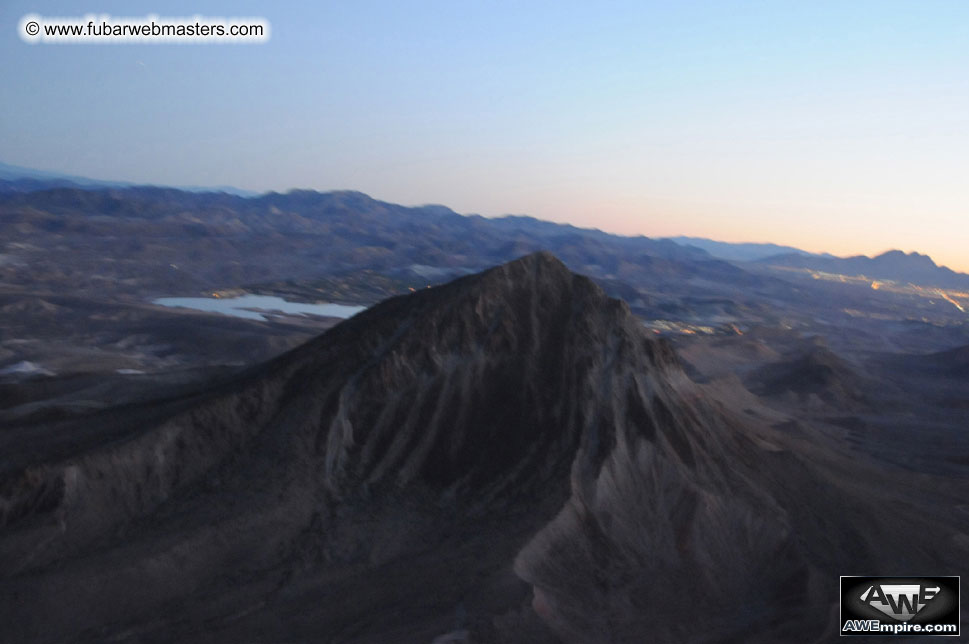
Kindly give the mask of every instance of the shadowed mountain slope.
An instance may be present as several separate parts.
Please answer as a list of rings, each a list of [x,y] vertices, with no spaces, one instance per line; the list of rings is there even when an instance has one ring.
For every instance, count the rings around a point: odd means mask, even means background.
[[[791,395],[802,399],[814,396],[826,402],[846,409],[856,405],[870,402],[870,392],[877,390],[879,385],[866,378],[844,359],[823,346],[813,346],[804,351],[796,352],[782,360],[765,365],[747,376],[746,381],[749,388],[759,395],[770,396]]]
[[[932,516],[964,490],[903,478],[907,496],[934,490],[933,506],[903,502],[908,530],[893,512],[899,485],[891,476],[806,439],[764,427],[708,395],[685,376],[669,344],[649,337],[627,307],[543,252],[443,286],[384,301],[293,351],[206,391],[147,406],[106,410],[73,424],[13,427],[0,433],[6,455],[0,474],[0,619],[13,641],[426,642],[449,632],[468,641],[543,642],[821,641],[830,634],[836,575],[892,562],[894,575],[951,569],[951,561],[967,561],[965,534]]]
[[[933,369],[941,375],[956,379],[969,380],[969,345],[929,355],[921,359],[913,358],[911,363],[925,369]]]

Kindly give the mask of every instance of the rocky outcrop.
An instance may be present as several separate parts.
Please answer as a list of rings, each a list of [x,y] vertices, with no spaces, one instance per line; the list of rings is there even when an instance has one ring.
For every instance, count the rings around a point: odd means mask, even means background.
[[[875,531],[886,523],[869,505],[877,493],[845,493],[836,459],[758,426],[708,396],[685,376],[670,345],[647,336],[627,307],[543,252],[443,286],[385,301],[291,352],[209,390],[150,407],[117,409],[87,417],[73,449],[38,450],[5,467],[0,492],[0,618],[15,641],[424,641],[465,630],[473,641],[539,641],[556,636],[568,642],[811,641],[825,636],[833,576],[848,559],[859,566],[877,561],[875,538],[857,529],[859,520]],[[912,555],[912,562],[943,560],[928,548]]]

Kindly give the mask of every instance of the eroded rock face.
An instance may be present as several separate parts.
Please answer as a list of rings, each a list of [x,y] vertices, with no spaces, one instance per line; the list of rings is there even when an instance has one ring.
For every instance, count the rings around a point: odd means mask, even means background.
[[[778,597],[789,607],[811,599],[808,586],[810,567],[794,544],[791,525],[783,510],[755,493],[745,493],[739,480],[716,484],[691,470],[652,441],[638,436],[623,438],[598,470],[576,480],[574,494],[557,517],[541,531],[518,556],[515,570],[534,585],[536,610],[568,642],[629,642],[648,635],[651,641],[777,641],[778,634],[763,623],[779,617]]]
[[[113,410],[91,417],[103,426],[41,428],[46,432],[78,430],[75,449],[37,454],[5,466],[0,485],[0,622],[11,625],[15,642],[87,641],[429,641],[446,634],[467,632],[472,641],[542,641],[527,603],[534,587],[533,612],[567,642],[808,641],[824,637],[835,598],[827,592],[847,561],[863,567],[879,560],[876,534],[891,521],[872,508],[873,490],[852,491],[845,466],[819,446],[806,446],[731,411],[686,378],[669,344],[648,337],[626,306],[542,252],[441,287],[383,302],[287,354],[218,387],[151,407]],[[910,563],[944,561],[941,548],[914,550]],[[946,542],[943,527],[923,524],[926,534]],[[890,537],[886,550],[906,541],[902,535]]]

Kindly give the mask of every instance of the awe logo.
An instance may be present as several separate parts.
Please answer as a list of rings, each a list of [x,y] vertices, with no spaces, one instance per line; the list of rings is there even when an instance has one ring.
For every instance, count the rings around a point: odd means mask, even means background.
[[[960,636],[960,579],[956,576],[897,576],[893,577],[855,576],[842,576],[840,580],[841,591],[840,632],[841,636],[919,636]]]
[[[930,587],[924,584],[871,584],[860,596],[861,601],[878,610],[888,616],[900,621],[908,621],[931,601],[938,596],[941,590],[940,586]]]

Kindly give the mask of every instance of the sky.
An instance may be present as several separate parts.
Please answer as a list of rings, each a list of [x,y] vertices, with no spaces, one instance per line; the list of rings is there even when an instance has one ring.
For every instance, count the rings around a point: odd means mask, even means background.
[[[969,3],[962,0],[710,2],[436,2],[118,1],[4,0],[0,9],[0,162],[97,178],[171,185],[228,185],[259,191],[357,189],[379,199],[408,205],[440,203],[464,213],[521,214],[624,234],[701,236],[727,241],[773,242],[842,255],[873,254],[894,248],[923,252],[954,269],[969,272]],[[258,16],[271,24],[271,38],[264,44],[28,44],[19,37],[18,22],[29,12],[43,16]]]

